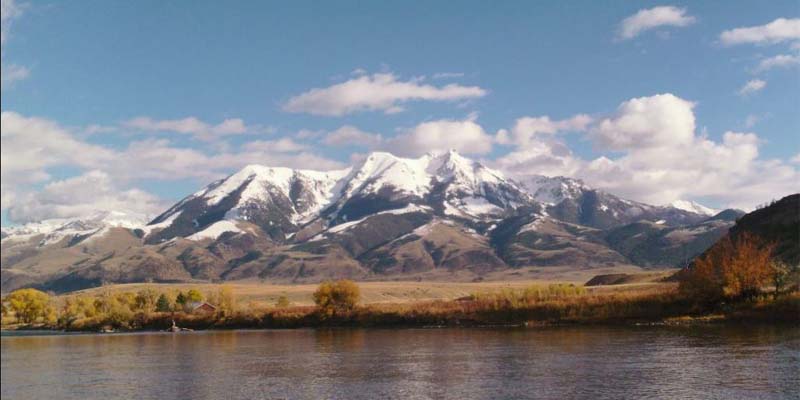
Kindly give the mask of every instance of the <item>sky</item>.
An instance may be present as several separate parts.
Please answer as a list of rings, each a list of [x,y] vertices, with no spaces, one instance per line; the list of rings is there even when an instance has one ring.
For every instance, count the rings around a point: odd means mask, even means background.
[[[2,225],[78,216],[99,210],[121,209],[153,215],[194,191],[249,164],[324,170],[345,168],[372,151],[388,151],[403,157],[418,157],[432,150],[455,149],[518,180],[534,174],[569,176],[624,197],[654,204],[690,199],[712,207],[748,209],[800,190],[800,2],[789,1],[649,2],[554,1],[550,2],[349,2],[86,1],[78,2],[2,0]]]

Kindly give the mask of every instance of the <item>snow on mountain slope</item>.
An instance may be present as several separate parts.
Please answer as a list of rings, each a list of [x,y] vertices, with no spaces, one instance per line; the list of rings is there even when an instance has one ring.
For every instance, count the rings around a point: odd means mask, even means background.
[[[321,172],[309,170],[294,170],[287,168],[277,168],[258,165],[248,165],[219,184],[197,193],[196,196],[206,199],[206,204],[210,206],[216,205],[229,195],[242,187],[237,204],[227,212],[231,214],[225,217],[229,219],[248,219],[241,211],[249,204],[280,202],[285,199],[290,199],[292,212],[291,219],[295,222],[303,222],[316,215],[322,207],[330,202],[334,194],[333,190],[335,185],[348,171],[344,170],[325,172]],[[302,193],[292,193],[302,191]]]
[[[496,184],[503,183],[506,181],[501,172],[489,168],[478,162],[466,158],[453,150],[447,152],[435,153],[430,153],[420,159],[427,161],[427,165],[426,170],[441,182],[450,182],[457,185],[462,188],[469,188],[475,191],[479,191],[482,184]]]
[[[535,200],[550,205],[555,205],[566,199],[575,199],[582,195],[584,191],[592,190],[580,180],[563,177],[550,177],[539,175],[533,175],[520,180],[521,186],[531,194]]]
[[[385,188],[389,188],[404,193],[422,197],[430,188],[430,176],[426,170],[427,162],[425,157],[418,159],[401,158],[385,152],[374,152],[353,168],[350,174],[345,177],[344,188],[340,195],[345,198],[360,194],[376,193]]]
[[[188,240],[216,239],[222,234],[227,232],[231,232],[238,233],[243,231],[233,222],[225,220],[214,223],[203,230],[187,237]]]
[[[692,201],[682,200],[676,200],[669,204],[669,206],[678,209],[694,213],[708,216],[712,216],[718,214],[720,210],[716,210],[705,206],[696,202]]]
[[[101,211],[85,217],[73,218],[50,219],[18,226],[3,228],[3,241],[24,241],[43,235],[38,245],[42,246],[57,242],[68,236],[100,236],[110,228],[116,227],[130,229],[141,229],[147,222],[147,216],[138,213],[118,211]]]

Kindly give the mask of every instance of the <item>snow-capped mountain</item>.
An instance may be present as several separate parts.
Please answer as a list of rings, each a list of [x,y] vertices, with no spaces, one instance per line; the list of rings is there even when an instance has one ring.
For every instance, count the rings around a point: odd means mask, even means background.
[[[693,201],[681,200],[676,200],[669,204],[670,207],[702,215],[711,216],[718,214],[720,210],[713,209]]]
[[[550,177],[535,175],[520,179],[520,185],[531,194],[536,201],[544,205],[548,214],[558,219],[568,222],[603,229],[643,220],[652,221],[661,221],[668,225],[680,225],[696,223],[705,219],[707,214],[670,206],[654,206],[618,197],[610,193],[590,187],[580,180],[564,177]]]
[[[627,264],[651,267],[672,266],[678,260],[669,255],[680,252],[680,261],[701,251],[735,222],[736,212],[708,218],[706,209],[669,206],[654,206],[623,199],[570,178],[533,176],[517,181],[453,151],[426,154],[418,158],[405,158],[382,152],[372,153],[349,168],[327,172],[251,165],[184,198],[145,225],[145,217],[123,212],[102,212],[83,218],[56,220],[3,229],[3,290],[35,284],[58,292],[112,282],[261,279],[302,282],[334,278],[359,278],[399,274],[452,274],[479,277],[502,270],[554,266],[581,268]]]
[[[309,224],[325,229],[383,211],[402,208],[412,204],[429,207],[439,213],[466,219],[488,219],[497,218],[521,206],[534,204],[533,198],[521,188],[498,172],[466,158],[453,151],[439,153],[432,153],[416,159],[397,157],[389,153],[375,152],[349,169],[325,172],[268,167],[252,165],[189,196],[152,221],[147,230],[154,233],[147,239],[152,243],[162,242],[178,236],[190,236],[221,220],[242,221],[256,225],[274,240],[282,241]]]

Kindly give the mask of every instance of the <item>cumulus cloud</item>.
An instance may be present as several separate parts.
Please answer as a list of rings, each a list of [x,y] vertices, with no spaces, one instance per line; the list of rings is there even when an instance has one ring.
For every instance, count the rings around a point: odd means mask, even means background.
[[[345,125],[335,130],[327,133],[323,142],[328,145],[333,146],[356,146],[368,148],[374,148],[379,146],[383,141],[381,135],[363,131],[358,128],[351,125]]]
[[[526,145],[539,135],[544,134],[554,134],[561,131],[583,131],[593,119],[589,116],[582,113],[571,118],[563,120],[551,120],[549,116],[529,117],[524,117],[517,119],[511,131],[505,130],[498,131],[497,142],[501,144],[516,144],[522,146]]]
[[[766,81],[759,79],[754,79],[747,82],[739,89],[738,93],[743,96],[744,96],[760,91],[766,87],[767,83]]]
[[[91,170],[82,175],[49,183],[40,191],[28,193],[23,197],[23,201],[18,201],[8,209],[9,218],[14,221],[22,223],[54,218],[65,218],[85,216],[100,211],[118,211],[122,210],[147,215],[153,215],[164,209],[164,205],[157,197],[138,189],[132,189],[124,190],[116,186],[114,181],[108,174],[101,171]]]
[[[48,168],[63,166],[77,166],[83,168],[95,168],[114,159],[114,152],[103,147],[89,144],[75,138],[69,131],[46,119],[31,117],[26,117],[12,111],[3,111],[0,115],[0,135],[2,139],[0,150],[2,167],[0,171],[3,186],[21,183],[33,183],[49,180]]]
[[[149,117],[137,117],[123,123],[123,127],[149,132],[171,132],[191,135],[197,139],[206,141],[213,140],[222,136],[243,134],[257,130],[257,127],[251,127],[246,125],[243,120],[238,118],[226,119],[217,125],[213,125],[202,121],[195,117],[189,117],[181,119],[165,120],[155,120]]]
[[[764,59],[760,61],[755,70],[755,72],[763,72],[771,69],[778,68],[786,68],[794,66],[800,65],[800,55],[795,55],[781,54],[775,56]]]
[[[23,116],[15,112],[3,111],[2,116],[1,174],[2,209],[17,209],[16,216],[26,215],[26,220],[37,215],[56,216],[58,212],[30,211],[21,212],[25,204],[34,201],[40,188],[54,183],[50,171],[55,168],[73,168],[86,173],[94,171],[80,180],[68,180],[72,188],[76,183],[108,178],[114,182],[114,190],[127,195],[131,202],[144,197],[131,186],[143,180],[170,181],[195,178],[202,184],[220,178],[245,165],[255,163],[296,168],[311,168],[325,170],[344,167],[342,163],[313,154],[307,145],[285,138],[269,141],[253,141],[233,149],[228,149],[209,154],[199,149],[173,146],[168,139],[147,139],[130,142],[126,148],[116,149],[89,143],[54,122],[41,118]],[[77,210],[81,208],[66,202],[61,208],[57,207],[57,198],[51,194],[39,203],[47,203],[47,210]],[[117,204],[123,206],[123,202],[113,203],[106,197],[98,197],[98,208],[108,204]],[[53,191],[62,186],[52,186]]]
[[[771,44],[800,39],[800,18],[786,19],[788,18],[779,18],[764,25],[748,27],[744,27],[723,31],[720,35],[720,41],[725,45],[752,44]]]
[[[636,148],[645,148],[676,144],[684,145],[690,143],[694,135],[695,119],[693,111],[694,103],[668,93],[645,97],[635,98],[622,103],[613,117],[603,119],[592,129],[591,136],[599,145],[606,149],[613,150],[622,150]]]
[[[582,179],[592,185],[622,196],[653,204],[665,204],[678,199],[704,198],[714,200],[725,206],[747,209],[776,197],[795,192],[800,175],[795,167],[781,160],[764,160],[759,157],[760,138],[753,132],[725,132],[719,142],[696,133],[694,103],[668,93],[631,99],[621,103],[613,115],[599,119],[588,126],[586,134],[602,149],[622,153],[617,156],[601,156],[594,159],[584,159],[574,154],[558,135],[547,134],[535,135],[526,143],[520,142],[516,150],[494,161],[494,165],[514,177],[521,178],[535,174],[571,176]]]
[[[695,17],[686,14],[686,8],[680,8],[672,6],[659,6],[653,8],[640,10],[635,14],[624,19],[621,23],[619,28],[618,37],[623,40],[631,39],[646,31],[661,27],[684,27],[692,24],[696,21]]]
[[[470,115],[467,119],[461,120],[446,119],[423,122],[412,128],[403,131],[388,141],[384,146],[388,150],[399,155],[412,156],[418,156],[431,151],[454,149],[465,154],[484,154],[492,151],[493,137],[485,132],[481,125],[477,124],[475,115]]]
[[[525,117],[517,119],[510,130],[501,129],[496,136],[496,141],[501,144],[513,145],[517,148],[494,161],[494,165],[516,176],[523,176],[529,174],[539,174],[551,176],[560,175],[572,175],[580,169],[580,163],[569,148],[555,134],[562,132],[576,132],[585,131],[593,119],[586,114],[579,114],[565,120],[552,120],[549,116]]]
[[[289,99],[283,106],[283,110],[289,112],[328,116],[341,116],[347,114],[364,111],[382,111],[389,114],[403,111],[403,104],[410,101],[453,101],[483,97],[487,92],[482,88],[475,86],[464,86],[456,84],[450,84],[438,87],[433,85],[423,84],[419,78],[401,82],[393,73],[377,73],[372,75],[359,75],[347,81],[324,88],[315,88]]]

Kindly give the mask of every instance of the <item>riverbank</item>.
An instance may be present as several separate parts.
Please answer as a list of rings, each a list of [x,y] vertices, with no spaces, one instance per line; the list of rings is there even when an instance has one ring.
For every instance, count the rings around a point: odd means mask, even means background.
[[[272,307],[263,309],[239,309],[229,313],[143,312],[133,314],[124,320],[107,316],[86,318],[32,326],[11,326],[20,329],[58,329],[70,331],[99,331],[110,328],[116,331],[166,330],[175,322],[178,326],[195,330],[220,329],[260,329],[350,327],[460,327],[511,326],[664,324],[671,325],[733,322],[800,323],[800,292],[788,293],[775,298],[770,294],[746,301],[703,308],[680,296],[672,285],[663,285],[656,288],[627,288],[589,293],[576,290],[570,293],[554,294],[546,292],[507,290],[477,294],[455,300],[366,304],[351,310],[328,315],[313,306]]]

